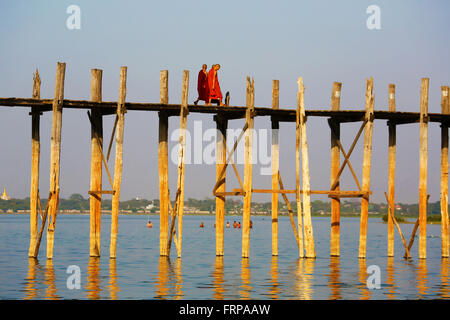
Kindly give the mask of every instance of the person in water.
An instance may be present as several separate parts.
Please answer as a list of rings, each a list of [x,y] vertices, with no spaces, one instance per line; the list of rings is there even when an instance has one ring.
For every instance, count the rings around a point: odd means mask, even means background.
[[[152,228],[152,224],[150,220],[148,220],[147,226],[148,228]]]
[[[237,227],[237,223],[235,220],[233,223],[233,228],[236,228]]]
[[[241,223],[239,221],[238,226],[239,230],[241,227]]]
[[[203,220],[200,225],[200,228],[203,228],[204,226]]]
[[[250,221],[250,228],[254,227],[253,226],[253,223],[251,219]]]
[[[209,101],[209,95],[208,76],[207,65],[203,63],[202,69],[199,71],[198,76],[198,81],[197,85],[198,97],[196,101],[193,102],[196,106],[200,100],[204,101],[206,105]]]
[[[230,226],[229,221],[227,221],[226,226],[226,228],[229,228]]]
[[[220,69],[220,65],[218,64],[214,64],[208,73],[208,80],[209,94],[208,105],[210,105],[212,101],[218,105],[223,106],[222,99],[222,95],[219,82],[218,79],[218,70]]]

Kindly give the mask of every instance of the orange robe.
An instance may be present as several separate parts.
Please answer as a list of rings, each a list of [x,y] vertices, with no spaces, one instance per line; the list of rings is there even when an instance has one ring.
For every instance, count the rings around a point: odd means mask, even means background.
[[[216,99],[220,101],[221,103],[222,99],[222,95],[218,79],[217,73],[213,68],[209,71],[208,76],[209,95],[209,99],[213,100]],[[213,85],[213,80],[215,79],[214,84],[214,88]]]
[[[209,97],[209,93],[208,78],[207,73],[203,72],[201,69],[198,75],[198,83],[197,87],[198,95],[198,100],[202,100],[206,102],[208,102]]]

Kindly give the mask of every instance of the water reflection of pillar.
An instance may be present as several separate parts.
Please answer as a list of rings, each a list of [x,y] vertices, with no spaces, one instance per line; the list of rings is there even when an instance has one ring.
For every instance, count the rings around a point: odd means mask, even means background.
[[[57,294],[57,289],[55,285],[55,276],[53,264],[53,260],[51,259],[47,259],[45,274],[45,283],[47,286],[47,288],[45,292],[45,298],[48,299],[53,300],[57,300],[60,298]]]
[[[250,299],[251,295],[252,286],[251,285],[249,264],[249,260],[248,258],[244,258],[240,261],[242,261],[241,266],[241,281],[242,283],[240,292],[241,298],[242,299]]]
[[[170,262],[169,257],[165,256],[160,256],[159,260],[157,280],[155,286],[156,290],[156,294],[155,298],[160,299],[165,299],[167,296],[169,292],[168,284],[169,280],[168,278],[169,268],[169,264]]]
[[[297,285],[296,284],[297,290],[297,299],[311,300],[313,294],[312,283],[314,271],[314,267],[315,259],[299,259],[297,265],[297,275],[296,279]]]
[[[182,271],[181,258],[179,258],[176,260],[175,267],[175,294],[174,299],[177,300],[182,299],[183,295],[183,288]]]
[[[213,279],[213,283],[214,291],[213,298],[216,300],[223,300],[225,291],[224,286],[224,275],[223,268],[224,270],[223,260],[223,256],[216,256],[215,265],[214,263]]]
[[[329,279],[328,283],[330,288],[330,299],[334,300],[338,299],[342,299],[342,297],[340,291],[340,260],[339,256],[331,256],[330,259],[330,266],[329,264],[330,270]]]
[[[427,283],[427,270],[426,259],[419,259],[419,262],[417,272],[417,278],[418,298],[420,299],[425,298],[423,297],[427,295],[427,288],[428,290]]]
[[[387,281],[386,281],[389,286],[388,293],[388,298],[391,300],[395,299],[395,280],[394,276],[395,272],[394,263],[394,257],[388,257],[387,266]]]
[[[120,289],[117,284],[117,278],[116,263],[116,259],[110,259],[109,271],[110,273],[110,279],[109,283],[110,295],[111,300],[117,300],[117,294],[120,290]]]
[[[278,295],[280,291],[278,283],[278,277],[279,273],[278,268],[278,256],[272,256],[271,267],[270,273],[271,275],[271,282],[270,291],[271,299],[273,300],[277,300],[279,299]]]
[[[367,287],[367,279],[368,275],[367,274],[367,270],[366,259],[361,259],[360,257],[359,262],[359,273],[358,271],[359,281],[362,283],[360,284],[361,290],[361,300],[366,300],[370,299],[370,291]]]
[[[87,272],[87,277],[86,292],[87,298],[92,300],[96,300],[100,299],[100,290],[101,292],[100,283],[100,257],[90,257],[89,260]]]
[[[37,259],[35,258],[29,258],[29,263],[28,274],[25,285],[25,294],[24,299],[27,300],[36,298],[37,294],[37,290],[35,287],[36,269],[39,264]]]
[[[450,297],[450,288],[449,269],[450,267],[448,258],[443,258],[441,261],[441,290],[440,294],[441,298],[449,299]]]

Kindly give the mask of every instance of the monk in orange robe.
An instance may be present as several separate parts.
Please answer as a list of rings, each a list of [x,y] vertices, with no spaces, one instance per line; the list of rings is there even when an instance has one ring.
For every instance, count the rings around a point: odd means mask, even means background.
[[[211,102],[214,102],[221,106],[223,106],[222,99],[222,95],[219,82],[217,73],[220,68],[220,64],[214,64],[208,74],[209,96],[208,104],[211,104]]]
[[[199,71],[198,78],[198,83],[197,87],[198,95],[198,99],[194,102],[195,106],[200,100],[205,101],[205,105],[209,100],[209,93],[208,78],[207,65],[203,64],[202,68],[203,69]]]

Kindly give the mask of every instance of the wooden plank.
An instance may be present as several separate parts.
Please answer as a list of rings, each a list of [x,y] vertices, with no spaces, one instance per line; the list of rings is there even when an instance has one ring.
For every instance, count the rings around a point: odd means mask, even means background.
[[[168,113],[162,110],[159,114],[159,134],[158,155],[159,177],[160,210],[160,256],[167,256],[168,254],[167,248],[168,244],[169,220],[169,204],[168,173]],[[163,69],[160,73],[160,101],[163,105],[168,103],[168,71]]]
[[[227,156],[226,150],[227,146],[226,135],[228,120],[221,116],[217,116],[216,119],[217,137],[216,146],[217,150],[216,155],[217,159],[216,166],[216,178],[219,180],[222,169],[226,162]],[[224,227],[225,205],[225,196],[216,196],[216,256],[224,256]],[[226,184],[225,183],[225,174],[221,179],[223,179],[223,183],[220,184],[217,190],[219,192],[224,192]]]
[[[419,158],[420,164],[419,187],[419,259],[425,259],[427,255],[426,243],[427,227],[427,169],[428,147],[428,98],[429,78],[422,78],[421,85],[420,114],[420,153]]]
[[[122,179],[123,163],[123,152],[124,130],[124,125],[126,92],[127,70],[127,66],[122,66],[120,71],[119,90],[119,95],[116,113],[117,113],[115,125],[116,131],[116,140],[115,161],[114,176],[112,205],[111,218],[110,256],[110,258],[116,259],[117,253],[116,255],[117,242],[118,226],[119,204],[121,183]]]
[[[97,109],[93,109],[90,116],[91,124],[91,167],[90,190],[97,191],[102,190],[102,155],[103,133],[102,114]],[[96,193],[96,195],[90,194],[90,257],[100,257],[101,239],[101,193]],[[98,69],[91,69],[91,100],[96,101],[102,101],[102,70]]]
[[[303,247],[303,242],[300,242],[299,236],[299,232],[297,231],[297,227],[296,227],[292,208],[288,199],[285,193],[282,193],[282,196],[285,202],[286,206],[288,210],[290,221],[298,247],[300,252],[303,252],[303,248],[302,250],[299,249]],[[284,187],[280,173],[278,171],[277,176],[277,177],[280,189],[284,191]]]
[[[50,192],[52,195],[49,200],[49,207],[48,211],[49,217],[47,229],[47,259],[53,259],[54,237],[55,227],[58,207],[59,197],[60,158],[61,146],[62,111],[63,107],[64,93],[65,63],[57,62],[57,69],[55,81],[55,89],[54,98],[52,106],[52,118],[51,141],[50,168]]]
[[[366,113],[365,118],[366,122],[364,130],[364,140],[363,163],[362,192],[368,192],[370,188],[370,174],[371,164],[372,146],[373,124],[374,98],[373,93],[373,79],[371,78],[367,80],[365,97],[366,109]],[[361,199],[361,214],[360,227],[359,250],[359,258],[366,258],[367,225],[368,218],[369,198],[368,196]]]
[[[274,191],[279,191],[278,185],[279,161],[279,121],[271,117],[272,141],[271,149],[272,159],[272,189],[275,193],[272,193],[271,204],[272,226],[272,256],[278,256],[278,207],[279,197],[277,192]],[[279,80],[273,80],[272,93],[272,109],[279,109]]]
[[[333,191],[339,191],[339,180],[338,176],[340,159],[340,148],[338,142],[340,139],[340,125],[338,122],[331,120],[330,123],[334,132],[331,133],[331,158],[330,179],[331,187],[336,179],[337,183]],[[331,219],[330,242],[330,256],[340,256],[340,200],[337,196],[336,198],[331,198]],[[334,82],[331,95],[331,110],[336,111],[340,109],[340,102],[342,83]]]
[[[350,170],[359,190],[361,190],[361,187],[354,171],[349,160],[350,157],[362,132],[366,125],[367,121],[366,118],[361,125],[361,126],[356,136],[353,141],[348,153],[346,153],[339,139],[335,140],[338,145],[344,156],[344,161],[341,166],[332,184],[330,189],[333,190],[335,189],[338,183],[338,181],[346,165],[348,164]],[[335,134],[334,128],[332,124],[333,123],[329,121],[330,127],[332,134]]]
[[[181,258],[182,241],[183,221],[184,197],[184,190],[185,168],[186,132],[188,109],[188,99],[189,77],[189,71],[185,70],[183,72],[183,78],[181,98],[180,125],[180,138],[179,142],[180,148],[179,153],[178,176],[178,183],[177,190],[181,190],[178,199],[177,213],[178,219],[178,227],[177,252],[178,258]]]
[[[246,114],[246,123],[248,124],[248,128],[245,132],[245,141],[244,174],[244,192],[245,192],[243,208],[243,217],[242,240],[242,258],[249,258],[250,238],[250,224],[252,188],[252,181],[253,147],[254,101],[254,80],[250,81],[250,77],[247,77],[247,82],[246,103],[247,107]]]
[[[38,203],[39,177],[40,149],[40,112],[32,108],[31,114],[32,120],[31,136],[32,140],[31,147],[31,172],[30,195],[30,240],[28,256],[31,258],[37,258],[36,246],[38,233],[38,209],[37,211]],[[37,69],[33,77],[33,93],[32,95],[33,99],[40,99],[40,86],[41,82],[38,70]]]
[[[298,97],[298,110],[300,121],[300,125],[301,133],[300,137],[302,158],[302,170],[303,190],[305,191],[303,194],[303,222],[304,226],[305,248],[305,258],[314,258],[316,257],[312,223],[311,218],[311,211],[310,192],[309,194],[310,186],[309,161],[307,138],[306,121],[304,98],[304,90],[305,90],[301,76],[298,81],[299,88]]]
[[[332,111],[328,109],[321,110],[316,107],[312,110],[306,110],[305,113],[307,117],[331,117],[340,122],[358,122],[364,119],[365,110],[345,110],[349,108],[341,106],[341,110],[337,111]],[[246,107],[242,106],[203,106],[188,105],[190,113],[215,114],[225,114],[229,119],[240,118],[245,114]],[[53,99],[37,99],[8,97],[10,98],[0,98],[0,106],[13,107],[36,107],[40,112],[51,111]],[[97,108],[102,110],[102,113],[114,114],[117,106],[117,101],[108,101],[96,102],[84,100],[79,100],[63,99],[64,108],[81,109],[88,109]],[[125,106],[127,110],[136,111],[166,111],[173,115],[179,115],[180,109],[180,104],[169,104],[142,102],[127,102]],[[420,113],[416,112],[391,112],[383,110],[378,110],[374,112],[374,119],[398,121],[398,124],[405,123],[412,123],[419,121]],[[295,122],[295,109],[291,106],[290,108],[274,110],[268,107],[255,107],[255,116],[276,116],[280,122]],[[429,113],[429,122],[450,122],[450,115],[444,115],[440,113]],[[412,106],[404,106],[405,109],[412,109]],[[388,108],[385,106],[380,106],[376,108]],[[356,106],[351,106],[352,109]]]
[[[398,231],[401,238],[402,242],[404,245],[406,254],[406,258],[411,258],[411,256],[409,250],[402,232],[400,227],[396,220],[395,215],[389,215],[389,219],[391,219],[393,223],[396,227]],[[390,200],[386,192],[384,193],[388,204],[388,210],[391,210],[395,205],[391,198]]]
[[[389,198],[393,204],[389,206],[388,215],[388,220],[387,224],[388,234],[388,257],[394,257],[394,242],[395,234],[394,236],[395,202],[395,178],[396,156],[396,127],[395,123],[389,123],[388,126],[389,135],[388,156],[388,190]],[[389,84],[388,98],[389,102],[389,112],[395,112],[395,84]]]
[[[418,217],[413,228],[413,230],[411,234],[408,246],[408,250],[410,251],[414,242],[415,236],[417,231],[419,227],[419,223],[420,217]],[[427,198],[427,203],[428,205],[428,201],[430,196],[428,193]],[[407,256],[407,254],[405,250],[404,258],[408,257]]]
[[[448,125],[443,123],[441,126],[441,197],[440,201],[441,209],[441,257],[445,258],[449,257],[450,244],[449,243],[449,227],[448,204],[448,169],[449,171],[448,146],[449,142]],[[441,110],[443,114],[449,114],[450,110],[449,87],[447,86],[441,86]]]

